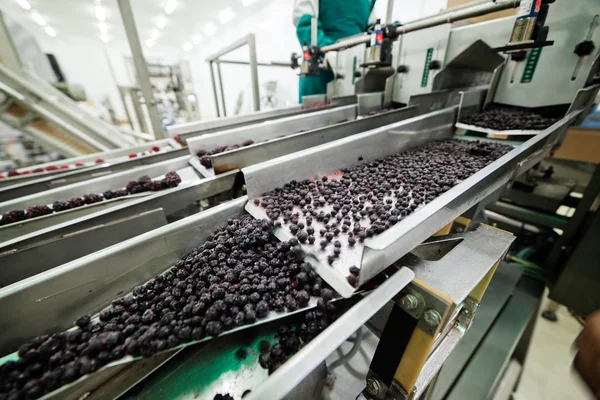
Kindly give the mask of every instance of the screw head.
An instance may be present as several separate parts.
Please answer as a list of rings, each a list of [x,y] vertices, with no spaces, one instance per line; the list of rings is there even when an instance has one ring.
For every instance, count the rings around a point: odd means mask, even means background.
[[[402,308],[406,311],[413,310],[418,307],[418,298],[413,294],[405,294],[400,300],[400,304]]]
[[[437,311],[433,310],[427,310],[424,314],[424,320],[429,326],[436,327],[440,324],[441,320],[441,316]]]
[[[378,394],[381,388],[381,386],[379,382],[374,378],[372,377],[367,379],[367,390],[370,394],[374,395]]]

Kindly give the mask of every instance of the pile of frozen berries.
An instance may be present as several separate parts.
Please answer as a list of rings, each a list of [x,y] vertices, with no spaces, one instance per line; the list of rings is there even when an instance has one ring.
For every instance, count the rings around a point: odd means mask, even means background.
[[[76,197],[69,200],[58,200],[53,203],[51,208],[46,205],[29,207],[26,211],[22,210],[15,210],[5,213],[0,220],[0,226],[1,226],[34,218],[83,206],[87,204],[92,204],[116,198],[138,193],[149,191],[157,191],[169,188],[177,187],[182,180],[176,172],[171,171],[166,174],[165,178],[158,180],[152,180],[147,176],[143,176],[136,181],[132,181],[128,183],[125,189],[111,190],[105,191],[102,195],[96,194],[86,194],[82,197]]]
[[[380,159],[355,165],[331,176],[290,182],[254,200],[254,204],[264,208],[268,217],[279,227],[284,227],[314,254],[323,256],[329,264],[340,263],[341,252],[352,251],[356,243],[380,234],[435,198],[511,150],[511,146],[476,141],[449,140],[429,143],[424,146]],[[357,286],[359,269],[352,265],[347,279],[352,286]]]
[[[249,146],[255,143],[253,140],[246,140],[241,144],[237,144],[226,146],[219,146],[209,151],[204,149],[199,150],[196,154],[199,158],[201,164],[206,168],[212,168],[212,162],[210,156],[224,152],[234,150],[243,147]]]
[[[558,121],[558,118],[549,118],[533,111],[519,108],[509,107],[501,107],[497,106],[486,111],[462,118],[460,122],[488,129],[499,130],[543,130],[549,127]]]
[[[19,347],[19,361],[9,361],[0,366],[0,397],[17,396],[29,398],[37,398],[98,369],[110,362],[126,356],[149,356],[184,343],[200,340],[208,336],[217,336],[226,331],[265,318],[270,311],[291,311],[307,306],[311,296],[321,296],[312,321],[307,323],[306,333],[297,333],[297,338],[282,335],[284,349],[280,356],[275,346],[269,350],[269,363],[263,355],[263,363],[273,369],[285,360],[285,355],[298,349],[302,340],[307,340],[325,326],[324,313],[327,308],[324,301],[331,299],[333,295],[309,264],[303,263],[298,241],[280,242],[271,234],[272,223],[245,217],[241,219],[230,219],[226,226],[213,231],[204,243],[179,260],[166,272],[135,288],[132,294],[115,300],[95,318],[83,315],[75,323],[76,329],[38,337]]]

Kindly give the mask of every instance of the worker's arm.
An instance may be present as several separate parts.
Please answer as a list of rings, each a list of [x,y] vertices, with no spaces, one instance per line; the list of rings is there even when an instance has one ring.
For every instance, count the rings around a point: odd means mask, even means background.
[[[312,0],[295,0],[293,14],[294,24],[296,27],[296,33],[301,46],[305,43],[310,46],[314,44],[311,41],[311,19],[318,11],[316,2]],[[336,41],[328,37],[327,37],[323,31],[320,21],[318,21],[317,30],[317,45],[321,47],[332,44]]]

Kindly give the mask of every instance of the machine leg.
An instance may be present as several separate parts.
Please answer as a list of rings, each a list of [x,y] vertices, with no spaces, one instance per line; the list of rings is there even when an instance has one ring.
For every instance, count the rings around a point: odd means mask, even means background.
[[[558,318],[556,312],[559,308],[560,304],[552,300],[550,300],[548,305],[544,311],[542,313],[542,317],[547,320],[551,322],[557,322]]]

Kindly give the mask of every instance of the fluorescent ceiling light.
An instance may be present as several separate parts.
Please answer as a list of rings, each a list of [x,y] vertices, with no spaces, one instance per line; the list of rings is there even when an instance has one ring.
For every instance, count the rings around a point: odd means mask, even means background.
[[[109,42],[109,38],[107,34],[101,34],[100,36],[101,40],[105,43],[108,43]]]
[[[159,39],[158,38],[160,35],[160,31],[158,29],[154,29],[151,31],[151,35],[150,35],[153,40]]]
[[[108,31],[108,27],[106,23],[104,22],[99,22],[98,24],[99,30],[101,33],[106,34]]]
[[[167,2],[164,9],[165,13],[169,15],[170,14],[174,11],[176,4],[176,0],[167,0]]]
[[[207,36],[211,36],[216,33],[217,29],[217,27],[212,22],[208,22],[210,23],[207,23],[203,30],[205,35]]]
[[[249,6],[258,1],[256,0],[242,0],[242,5],[245,6]]]
[[[38,12],[34,10],[31,15],[35,22],[39,24],[40,26],[44,26],[46,25],[46,21],[45,20]]]
[[[148,39],[146,42],[146,46],[149,48],[153,47],[155,43],[156,42],[152,39]]]
[[[187,42],[183,44],[183,49],[187,52],[191,51],[193,47],[193,44],[189,42]]]
[[[160,29],[164,28],[165,27],[167,22],[167,18],[163,16],[159,16],[156,20],[156,26]]]
[[[25,10],[30,10],[31,8],[31,4],[26,0],[16,0],[19,5]]]
[[[106,20],[106,16],[105,11],[102,5],[98,4],[95,7],[94,12],[95,10],[95,15],[98,21],[103,22]]]
[[[219,21],[223,24],[225,24],[231,21],[235,17],[235,13],[233,11],[231,7],[229,7],[219,13]]]
[[[201,43],[203,39],[202,35],[198,34],[196,34],[192,36],[192,43],[195,45],[197,45]]]
[[[52,37],[56,37],[57,33],[55,29],[50,26],[46,26],[45,29],[46,33],[50,36]]]

